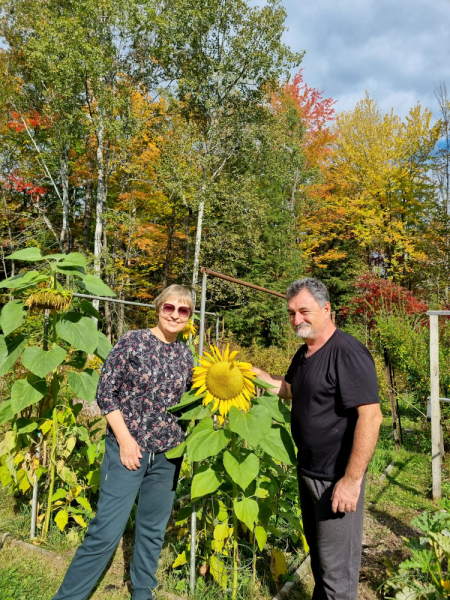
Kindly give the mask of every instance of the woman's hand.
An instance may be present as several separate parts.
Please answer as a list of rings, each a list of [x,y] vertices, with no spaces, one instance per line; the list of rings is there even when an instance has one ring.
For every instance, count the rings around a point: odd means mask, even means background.
[[[120,454],[120,459],[122,463],[127,469],[135,471],[141,466],[139,460],[142,456],[138,443],[129,435],[122,439],[118,439]]]

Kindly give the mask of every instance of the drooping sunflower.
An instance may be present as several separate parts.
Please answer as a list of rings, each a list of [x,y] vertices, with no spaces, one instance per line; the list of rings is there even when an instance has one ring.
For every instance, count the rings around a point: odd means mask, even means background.
[[[222,419],[228,414],[232,405],[247,413],[250,407],[250,398],[256,392],[253,380],[256,376],[249,363],[235,361],[238,351],[229,352],[229,344],[222,355],[216,346],[212,345],[209,352],[205,351],[203,356],[199,357],[200,366],[194,368],[193,381],[193,387],[198,389],[196,395],[199,395],[206,391],[206,395],[203,399],[203,406],[213,402],[213,411],[218,407]]]
[[[188,339],[190,335],[195,335],[197,331],[197,328],[194,323],[193,320],[189,319],[186,325],[182,331],[181,332],[183,339]]]
[[[31,294],[24,303],[31,309],[45,310],[47,309],[51,310],[66,311],[72,305],[72,293],[69,291],[60,291],[53,289],[39,289]]]

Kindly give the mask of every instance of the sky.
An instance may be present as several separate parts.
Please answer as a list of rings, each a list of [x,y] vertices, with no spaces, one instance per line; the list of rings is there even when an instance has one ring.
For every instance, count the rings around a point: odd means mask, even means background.
[[[289,29],[284,36],[284,40],[293,50],[306,52],[301,65],[304,69],[304,81],[324,92],[324,97],[332,97],[338,101],[335,107],[337,111],[352,110],[358,100],[364,97],[366,89],[385,113],[393,107],[396,113],[404,117],[417,102],[430,108],[437,117],[439,112],[434,90],[441,82],[445,82],[450,96],[450,0],[282,0],[288,15],[286,24]]]

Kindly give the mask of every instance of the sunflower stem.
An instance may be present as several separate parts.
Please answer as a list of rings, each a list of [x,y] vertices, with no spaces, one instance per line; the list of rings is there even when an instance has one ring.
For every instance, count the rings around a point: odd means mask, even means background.
[[[238,579],[238,519],[235,512],[235,502],[237,498],[238,492],[237,485],[233,480],[233,577],[232,596],[233,600],[237,597]],[[236,447],[236,442],[235,435],[232,431],[232,447],[233,455],[235,455]]]

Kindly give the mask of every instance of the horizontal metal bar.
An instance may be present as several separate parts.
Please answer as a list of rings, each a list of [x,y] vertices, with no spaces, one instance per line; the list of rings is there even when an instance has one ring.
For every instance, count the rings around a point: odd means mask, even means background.
[[[450,311],[446,310],[431,310],[426,312],[427,315],[443,315],[450,316]]]
[[[109,302],[113,302],[123,304],[137,306],[155,308],[155,305],[151,304],[135,302],[122,300],[114,298],[107,297],[93,296],[84,294],[76,293],[71,294],[76,297],[84,298],[94,300],[100,300]],[[218,316],[217,313],[207,312],[205,314],[213,316]],[[200,310],[194,310],[195,313],[200,313]]]
[[[263,292],[269,294],[282,298],[285,300],[286,298],[285,294],[280,293],[263,287],[234,278],[211,270],[205,267],[202,267],[201,271],[218,278],[222,279],[244,286]]]
[[[450,399],[448,398],[444,398],[440,397],[439,399],[441,402],[445,402],[450,403]],[[431,398],[429,397],[427,398],[428,402],[431,402]]]

